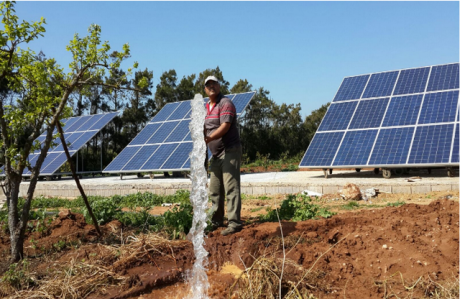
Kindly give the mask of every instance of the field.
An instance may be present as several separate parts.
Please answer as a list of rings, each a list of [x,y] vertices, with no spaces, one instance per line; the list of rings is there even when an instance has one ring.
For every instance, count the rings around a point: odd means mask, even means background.
[[[246,225],[241,232],[224,237],[219,234],[223,228],[207,233],[206,248],[209,253],[208,275],[210,283],[209,298],[277,298],[280,291],[284,298],[458,298],[459,246],[459,192],[453,191],[422,194],[381,194],[366,201],[343,201],[337,193],[318,198],[292,197],[293,201],[303,200],[312,207],[307,212],[317,209],[316,219],[300,221],[268,221],[274,207],[280,207],[286,196],[243,196],[243,217]],[[3,228],[0,234],[1,273],[0,294],[6,298],[183,298],[187,293],[186,274],[193,264],[193,246],[178,229],[156,230],[124,225],[118,220],[111,220],[101,226],[105,236],[98,238],[94,227],[75,209],[60,208],[59,216],[38,218],[32,221],[25,246],[27,258],[25,263],[8,266],[9,236]],[[177,207],[158,207],[148,210],[149,215],[162,214],[172,216]],[[325,218],[319,217],[321,208],[326,211]],[[140,207],[131,206],[124,209],[136,210]]]

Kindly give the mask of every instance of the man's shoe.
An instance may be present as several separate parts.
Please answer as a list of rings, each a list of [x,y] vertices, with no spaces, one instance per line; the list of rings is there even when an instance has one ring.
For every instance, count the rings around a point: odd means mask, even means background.
[[[216,230],[217,229],[220,227],[224,227],[224,224],[222,223],[216,222],[212,222],[211,227],[212,231]]]
[[[221,232],[221,235],[225,236],[231,234],[241,231],[241,228],[239,227],[229,227],[227,228]]]

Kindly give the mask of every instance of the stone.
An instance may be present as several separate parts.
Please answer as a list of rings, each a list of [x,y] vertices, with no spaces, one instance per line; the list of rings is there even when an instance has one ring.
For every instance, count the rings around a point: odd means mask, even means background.
[[[362,199],[362,195],[358,186],[354,184],[350,183],[347,183],[343,188],[341,194],[344,200],[360,200]]]

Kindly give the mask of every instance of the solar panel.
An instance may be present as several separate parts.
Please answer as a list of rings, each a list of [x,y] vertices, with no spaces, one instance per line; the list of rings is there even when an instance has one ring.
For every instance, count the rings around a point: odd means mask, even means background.
[[[69,118],[61,121],[64,123],[63,129],[66,142],[71,144],[68,146],[69,154],[72,156],[84,145],[90,140],[104,127],[119,113],[114,111],[113,113],[99,114]],[[56,146],[50,148],[40,170],[40,175],[53,175],[67,160],[60,138],[54,140]],[[38,150],[29,155],[29,161],[33,167],[40,151]],[[46,132],[36,139],[36,140],[41,143],[46,139]],[[23,174],[29,175],[32,173],[26,169]]]
[[[342,83],[333,101],[334,102],[350,100],[356,99],[360,99],[369,78],[369,75],[363,75],[365,76],[360,76],[345,78]]]
[[[375,167],[405,167],[446,166],[459,165],[459,63],[450,64],[369,74],[344,78],[299,166],[303,168],[327,168],[348,167],[352,168]]]
[[[358,103],[359,102],[353,102],[338,103],[329,107],[328,112],[325,116],[319,127],[318,131],[344,130],[347,129],[354,112]]]
[[[147,125],[131,142],[102,172],[107,173],[142,172],[163,171],[173,171],[190,170],[190,165],[189,154],[193,145],[190,133],[189,125],[191,120],[191,100],[187,101],[167,103]],[[242,114],[251,100],[254,96],[256,92],[250,92],[246,93],[226,95],[233,102],[238,116]],[[208,102],[208,98],[204,98],[204,103]]]

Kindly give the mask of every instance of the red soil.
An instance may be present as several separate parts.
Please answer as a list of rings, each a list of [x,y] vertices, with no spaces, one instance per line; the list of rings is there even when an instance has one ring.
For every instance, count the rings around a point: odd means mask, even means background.
[[[316,276],[308,281],[310,291],[316,298],[382,298],[390,292],[402,297],[408,292],[405,288],[413,285],[421,276],[423,281],[442,282],[453,278],[458,282],[459,260],[459,205],[457,201],[442,199],[427,205],[407,204],[396,208],[370,209],[338,214],[329,219],[294,222],[282,222],[284,241],[288,259],[298,265],[298,269],[311,269]],[[228,236],[221,236],[220,229],[209,234],[206,240],[206,248],[209,252],[209,278],[211,285],[210,298],[228,298],[229,289],[235,280],[234,276],[225,271],[225,265],[232,264],[242,270],[251,266],[254,259],[264,254],[282,256],[282,241],[279,223],[258,223],[247,225],[241,232]],[[147,261],[140,261],[117,269],[118,274],[130,277],[129,286],[123,288],[115,286],[107,288],[105,295],[97,291],[88,298],[182,298],[186,290],[184,274],[193,264],[193,249],[189,241],[180,241],[174,251],[174,258],[160,254]],[[50,248],[60,240],[76,244],[96,241],[94,226],[85,224],[82,215],[71,215],[60,217],[54,221],[48,233],[44,235],[29,235],[26,244],[27,255],[38,255],[44,253],[38,248],[33,248],[34,242],[39,242],[39,247]],[[78,250],[68,248],[61,251],[57,261],[63,264],[73,258],[92,260],[106,254],[97,244],[81,246]],[[56,261],[29,259],[37,271],[51,267]],[[120,234],[120,223],[115,221],[102,227],[106,235]],[[5,260],[9,247],[9,240],[4,235],[0,240],[1,259]],[[422,297],[429,287],[418,283],[414,299]],[[292,274],[287,267],[286,275]]]

